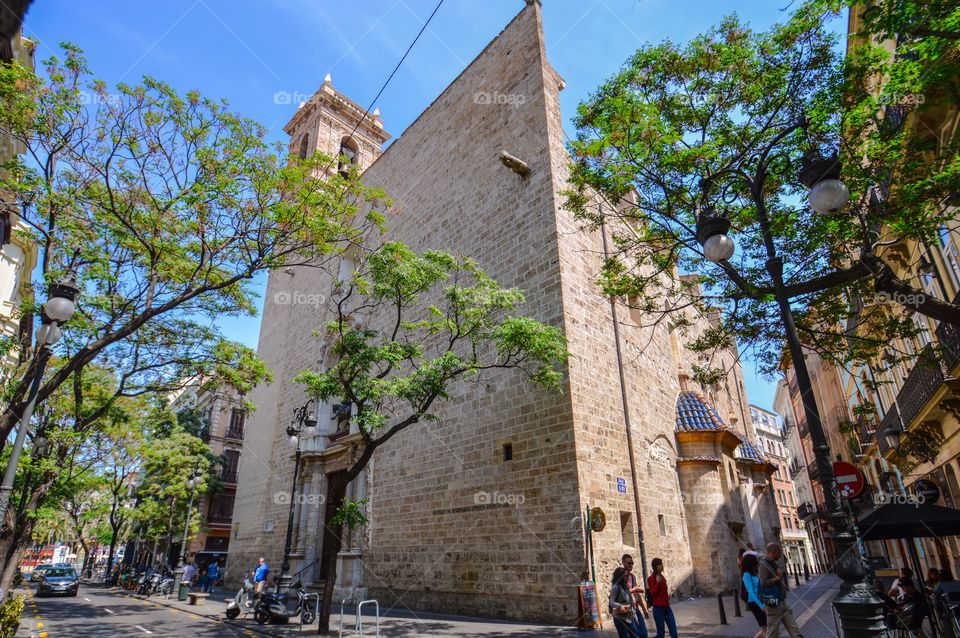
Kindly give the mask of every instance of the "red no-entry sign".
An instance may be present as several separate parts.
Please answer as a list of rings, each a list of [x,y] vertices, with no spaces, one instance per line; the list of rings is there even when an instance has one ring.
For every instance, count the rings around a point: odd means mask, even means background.
[[[837,461],[832,464],[837,481],[838,489],[841,497],[846,498],[855,498],[863,491],[866,482],[864,475],[861,470],[851,463]]]

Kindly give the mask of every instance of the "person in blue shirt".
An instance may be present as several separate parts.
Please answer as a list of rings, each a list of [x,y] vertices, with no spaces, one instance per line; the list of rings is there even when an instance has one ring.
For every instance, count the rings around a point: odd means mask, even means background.
[[[219,577],[219,565],[217,560],[213,560],[208,564],[206,572],[208,593],[213,593],[215,585]]]
[[[254,573],[254,590],[256,594],[261,594],[264,590],[266,586],[269,573],[269,567],[266,562],[265,558],[262,557],[258,559],[258,565]]]
[[[765,635],[767,626],[767,617],[764,605],[759,596],[760,581],[758,576],[759,560],[756,554],[748,552],[743,554],[741,561],[741,572],[742,586],[747,594],[747,608],[754,616],[761,628],[753,638],[761,638]]]

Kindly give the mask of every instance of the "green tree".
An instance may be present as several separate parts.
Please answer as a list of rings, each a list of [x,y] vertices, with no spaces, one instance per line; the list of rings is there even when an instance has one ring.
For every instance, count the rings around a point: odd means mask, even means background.
[[[181,540],[192,494],[194,496],[190,519],[190,535],[197,533],[202,524],[196,508],[200,495],[209,492],[214,481],[209,472],[212,464],[209,446],[200,438],[186,430],[169,407],[159,406],[153,410],[144,433],[143,451],[135,488],[136,505],[130,515],[130,527],[142,541],[152,542],[155,550],[160,548],[169,559],[172,546]],[[202,478],[193,488],[188,483],[196,467]]]
[[[29,445],[25,451],[14,487],[8,523],[0,535],[0,547],[3,569],[0,586],[8,587],[23,552],[33,535],[35,525],[64,510],[64,504],[101,487],[94,478],[108,448],[99,444],[101,431],[113,428],[126,427],[135,416],[141,404],[139,400],[125,397],[117,398],[114,393],[116,379],[110,372],[97,366],[89,366],[73,375],[69,385],[58,389],[35,413]],[[61,360],[53,360],[53,368],[61,365]]]
[[[0,186],[6,201],[30,227],[40,249],[40,276],[46,283],[72,279],[81,290],[76,312],[56,349],[60,362],[47,373],[37,398],[40,405],[93,364],[114,370],[113,397],[166,394],[183,379],[203,374],[244,392],[268,374],[251,349],[223,339],[217,322],[225,316],[255,314],[253,279],[271,267],[320,263],[363,228],[381,221],[374,204],[379,192],[364,188],[355,177],[326,169],[332,160],[321,156],[290,160],[282,148],[264,143],[264,127],[230,111],[224,103],[202,97],[195,90],[181,96],[167,84],[147,76],[139,85],[120,84],[112,91],[91,76],[80,50],[63,44],[64,59],[50,58],[42,78],[15,63],[0,65],[0,128],[26,151],[1,167]],[[0,442],[5,442],[23,409],[27,383],[5,385],[0,422]],[[33,324],[39,308],[28,302],[22,308],[25,322]],[[357,215],[360,203],[368,213]]]
[[[804,343],[828,359],[841,364],[867,361],[900,337],[909,340],[918,333],[910,312],[960,325],[960,305],[926,291],[921,281],[897,276],[897,247],[937,241],[938,231],[956,216],[951,204],[960,185],[956,135],[935,143],[924,129],[925,117],[957,102],[960,58],[955,37],[958,9],[947,3],[884,1],[873,3],[863,29],[845,57],[834,33],[843,1],[806,2],[784,23],[758,33],[734,16],[683,46],[669,41],[640,48],[619,71],[579,106],[575,121],[579,133],[570,146],[574,161],[567,204],[588,227],[605,226],[614,249],[598,280],[605,292],[647,312],[651,323],[678,319],[678,307],[723,308],[723,323],[692,345],[701,352],[731,345],[735,339],[755,352],[763,369],[771,373],[782,364],[783,330],[767,262],[774,253],[782,257],[786,290]],[[836,151],[851,200],[842,210],[814,214],[806,203],[808,189],[798,176],[811,155],[829,156]],[[732,259],[718,265],[706,260],[695,234],[698,215],[711,212],[730,219],[737,252]],[[875,40],[893,33],[901,36],[894,55]],[[773,242],[764,242],[761,211],[767,215]],[[906,299],[901,309],[883,299]]]
[[[521,290],[502,288],[472,260],[435,251],[418,255],[399,243],[389,243],[358,255],[356,271],[345,281],[339,282],[328,304],[332,317],[325,327],[333,364],[323,372],[303,371],[297,379],[313,397],[350,405],[352,421],[364,439],[361,453],[348,468],[328,475],[320,571],[326,585],[320,620],[320,632],[327,632],[343,524],[363,524],[362,504],[348,502],[345,496],[348,485],[367,466],[375,451],[398,433],[415,424],[424,422],[424,427],[443,427],[435,410],[441,402],[452,400],[451,385],[461,380],[497,370],[519,370],[536,385],[557,389],[561,380],[560,366],[566,357],[565,342],[559,329],[516,314],[525,301]]]

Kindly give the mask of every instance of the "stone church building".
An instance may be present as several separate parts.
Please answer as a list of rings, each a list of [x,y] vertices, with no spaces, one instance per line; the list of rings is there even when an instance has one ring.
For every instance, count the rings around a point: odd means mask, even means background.
[[[391,439],[352,486],[352,498],[368,498],[368,526],[353,531],[340,554],[337,597],[367,596],[388,607],[573,624],[578,616],[578,583],[591,572],[582,521],[587,506],[605,511],[607,527],[591,535],[601,593],[622,553],[663,558],[674,595],[728,591],[736,580],[737,548],[751,542],[758,547],[779,537],[776,507],[767,482],[773,470],[754,445],[748,400],[735,350],[721,353],[728,377],[705,387],[692,380],[695,357],[682,343],[696,334],[680,334],[664,322],[647,328],[635,311],[618,306],[619,358],[611,306],[593,284],[604,250],[600,234],[582,231],[562,204],[569,169],[558,98],[564,81],[546,60],[540,2],[531,1],[386,151],[387,134],[379,114],[363,118],[364,110],[334,87],[329,77],[286,126],[292,152],[342,154],[359,164],[365,184],[384,188],[395,203],[388,219],[389,235],[417,250],[440,249],[473,257],[502,285],[526,291],[524,313],[563,329],[570,351],[563,394],[526,384],[519,373],[503,372],[456,388],[455,396],[440,409],[441,424],[417,424]],[[263,556],[279,575],[286,531],[295,449],[285,432],[295,408],[307,402],[303,387],[291,381],[298,372],[324,365],[324,343],[313,334],[325,320],[323,308],[295,302],[302,295],[329,293],[330,280],[319,269],[291,268],[270,273],[258,352],[275,373],[273,382],[256,388],[247,398],[254,403],[241,458],[227,577],[234,583]],[[292,568],[307,585],[316,584],[326,474],[355,452],[356,433],[327,406],[321,406],[318,435],[302,441],[303,455],[295,502]],[[530,169],[524,176],[501,158],[506,152]],[[632,431],[633,463],[627,448],[627,421]],[[699,318],[694,333],[713,319]],[[511,102],[497,96],[523,96]]]

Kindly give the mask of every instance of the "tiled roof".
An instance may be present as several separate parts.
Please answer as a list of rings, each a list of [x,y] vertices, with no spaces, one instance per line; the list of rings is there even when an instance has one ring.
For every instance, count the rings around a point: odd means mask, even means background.
[[[736,433],[742,442],[735,451],[735,455],[741,458],[761,463],[767,462],[764,455],[756,445],[743,435]]]
[[[676,408],[676,431],[680,432],[699,431],[714,431],[727,429],[725,423],[712,407],[696,392],[687,391],[680,393]]]
[[[723,420],[710,404],[698,393],[690,391],[680,392],[677,403],[676,412],[676,431],[681,432],[729,430]],[[732,431],[742,442],[736,449],[734,453],[739,458],[760,463],[766,462],[765,456],[756,444],[740,433]]]

